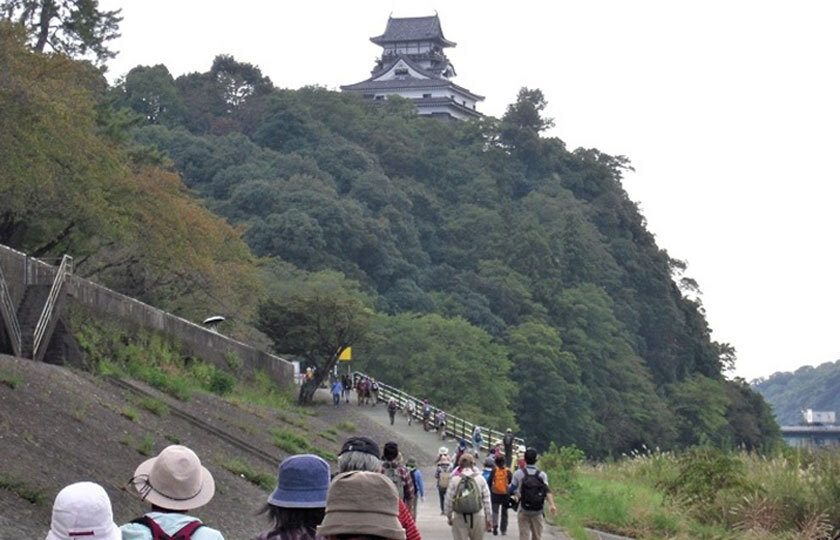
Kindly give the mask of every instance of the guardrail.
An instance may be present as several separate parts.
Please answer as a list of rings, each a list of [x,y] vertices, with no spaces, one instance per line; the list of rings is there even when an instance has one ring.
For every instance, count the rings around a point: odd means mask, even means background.
[[[472,435],[476,426],[480,427],[482,434],[482,444],[479,450],[492,451],[497,444],[502,444],[504,432],[475,424],[464,419],[450,414],[429,402],[432,410],[431,419],[440,412],[444,412],[446,416],[445,434],[459,440],[464,440],[469,445],[473,446]],[[401,410],[406,411],[406,404],[410,401],[415,404],[413,417],[421,421],[423,417],[422,411],[423,405],[422,399],[413,396],[397,388],[376,380],[380,390],[378,394],[379,401],[387,402],[393,396]],[[364,373],[356,371],[352,373],[354,387],[360,379],[372,377]],[[514,450],[525,446],[524,438],[514,437]]]
[[[22,336],[19,322],[17,318],[16,309],[9,290],[2,268],[0,268],[0,313],[5,323],[11,342],[12,349],[14,356],[20,357],[22,352]]]
[[[40,348],[46,331],[52,318],[54,310],[63,286],[68,275],[72,273],[73,269],[73,258],[65,254],[57,271],[51,288],[43,309],[36,326],[33,339],[32,354],[32,359],[37,359]]]

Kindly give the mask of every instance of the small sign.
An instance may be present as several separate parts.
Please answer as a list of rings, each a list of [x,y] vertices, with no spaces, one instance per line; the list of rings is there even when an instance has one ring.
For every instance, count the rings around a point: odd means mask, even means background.
[[[339,357],[339,361],[351,361],[352,357],[352,352],[351,347],[346,347],[341,353]]]

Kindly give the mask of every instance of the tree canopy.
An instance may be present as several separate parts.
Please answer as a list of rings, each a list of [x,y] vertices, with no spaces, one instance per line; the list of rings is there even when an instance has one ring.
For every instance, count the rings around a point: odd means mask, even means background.
[[[455,411],[497,427],[515,426],[536,446],[574,443],[594,455],[704,443],[758,447],[778,436],[764,401],[740,381],[727,381],[722,372],[734,363],[734,348],[711,340],[697,286],[682,264],[657,246],[640,212],[620,185],[630,161],[592,149],[568,150],[562,140],[544,135],[553,122],[544,116],[546,98],[538,89],[523,89],[503,117],[451,124],[417,116],[411,101],[394,97],[378,104],[321,88],[279,89],[255,66],[226,55],[217,56],[208,71],[173,77],[165,65],[137,66],[111,88],[91,65],[60,54],[33,53],[31,31],[2,22],[0,36],[0,241],[41,256],[71,252],[79,262],[79,272],[141,299],[197,319],[212,309],[236,316],[242,332],[273,343],[278,352],[297,355],[326,376],[343,347],[354,345],[358,363],[384,382],[401,385]],[[4,2],[7,14],[30,3]],[[306,386],[300,398],[306,402],[314,388]]]

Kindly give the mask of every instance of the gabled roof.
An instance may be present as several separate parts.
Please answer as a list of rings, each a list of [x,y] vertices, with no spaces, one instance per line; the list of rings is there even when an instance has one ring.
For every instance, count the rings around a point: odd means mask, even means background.
[[[483,101],[484,97],[473,93],[466,89],[457,85],[446,79],[441,79],[437,78],[427,79],[405,78],[407,79],[394,79],[383,81],[368,80],[353,84],[340,86],[341,91],[354,91],[358,92],[369,91],[386,91],[414,90],[447,87],[452,89],[468,97],[477,101]]]
[[[446,40],[442,32],[439,18],[437,14],[433,16],[422,17],[400,18],[389,17],[385,32],[381,35],[370,38],[373,43],[380,45],[397,42],[426,41],[436,41],[445,47],[454,47],[456,43]]]
[[[373,80],[385,74],[390,70],[401,60],[415,71],[429,78],[441,78],[441,76],[427,70],[415,62],[408,56],[404,54],[397,54],[393,60],[372,74],[368,81]]]

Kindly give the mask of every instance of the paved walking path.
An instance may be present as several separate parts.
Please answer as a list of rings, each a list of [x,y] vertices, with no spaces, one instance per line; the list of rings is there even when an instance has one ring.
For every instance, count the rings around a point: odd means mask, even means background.
[[[425,501],[419,501],[418,508],[417,524],[423,540],[452,540],[452,533],[445,517],[441,515],[438,495],[434,479],[434,470],[433,461],[440,446],[447,446],[450,450],[450,455],[455,456],[456,445],[452,440],[440,441],[436,434],[424,431],[421,424],[415,422],[409,427],[405,416],[398,414],[393,426],[390,425],[385,405],[375,407],[358,407],[361,412],[378,423],[391,429],[400,436],[424,450],[426,454],[422,456],[414,456],[421,466],[426,492]],[[519,534],[515,512],[509,512],[509,527],[505,538],[518,539]],[[542,537],[547,540],[570,540],[567,536],[555,528],[547,526]],[[488,533],[485,538],[493,538],[492,533]]]

